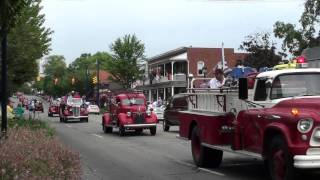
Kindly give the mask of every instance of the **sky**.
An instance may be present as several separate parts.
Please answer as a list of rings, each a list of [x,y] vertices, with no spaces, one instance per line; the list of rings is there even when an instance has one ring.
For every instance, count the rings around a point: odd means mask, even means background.
[[[135,34],[145,45],[145,53],[146,57],[151,57],[182,46],[205,47],[220,48],[223,41],[225,48],[234,48],[237,52],[241,43],[247,35],[259,32],[272,32],[274,23],[280,21],[297,24],[304,8],[304,0],[43,0],[42,3],[43,8],[42,12],[46,18],[45,26],[53,30],[51,50],[50,55],[64,55],[68,64],[73,61],[83,53],[89,53],[93,54],[99,51],[103,51],[110,52],[110,46],[117,38],[122,37],[127,34]],[[281,40],[276,40],[280,47]]]

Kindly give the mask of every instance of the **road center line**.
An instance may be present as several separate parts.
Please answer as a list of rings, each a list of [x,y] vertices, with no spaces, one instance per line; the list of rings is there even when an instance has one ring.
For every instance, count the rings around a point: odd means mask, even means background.
[[[218,172],[208,169],[204,168],[196,168],[199,170],[204,171],[208,173],[210,173],[216,175],[222,176],[226,176],[225,174]],[[190,163],[185,162],[177,160],[174,160],[178,163],[186,166],[193,167],[193,168],[196,167],[196,166]]]
[[[65,125],[70,128],[73,127],[69,125]]]
[[[204,168],[197,168],[200,170],[213,174],[221,176],[225,176],[225,174],[211,170]]]
[[[102,138],[104,137],[96,134],[91,134],[91,135],[101,138]]]

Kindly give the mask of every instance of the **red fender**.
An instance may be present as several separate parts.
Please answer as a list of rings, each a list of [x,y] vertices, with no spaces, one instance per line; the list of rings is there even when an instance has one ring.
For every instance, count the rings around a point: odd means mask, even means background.
[[[118,114],[119,126],[121,126],[125,124],[132,124],[133,122],[131,117],[128,117],[126,113],[120,113]]]
[[[110,113],[104,113],[102,117],[102,124],[110,124],[111,122],[111,118]]]

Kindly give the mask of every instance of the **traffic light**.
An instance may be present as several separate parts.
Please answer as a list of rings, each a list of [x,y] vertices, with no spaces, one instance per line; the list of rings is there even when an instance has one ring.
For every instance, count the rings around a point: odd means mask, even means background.
[[[94,76],[92,79],[93,84],[97,84],[97,76]]]
[[[74,76],[71,80],[72,85],[74,85],[75,84],[75,80]]]
[[[57,85],[58,82],[58,78],[55,78],[54,80],[54,84]]]

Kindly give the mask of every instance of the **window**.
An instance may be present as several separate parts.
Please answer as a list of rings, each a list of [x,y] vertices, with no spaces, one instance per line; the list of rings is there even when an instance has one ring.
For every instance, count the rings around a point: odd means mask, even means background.
[[[204,62],[202,61],[198,61],[197,64],[197,68],[198,76],[203,76],[204,75],[202,71],[202,70],[204,66]]]
[[[310,74],[303,73],[299,73],[301,74],[295,74],[281,75],[279,76],[273,81],[271,93],[271,99],[277,99],[290,97],[299,96],[316,96],[320,95],[320,74],[318,73],[308,73]]]
[[[265,101],[267,97],[267,87],[266,80],[268,79],[264,78],[263,79],[259,79],[258,78],[257,83],[254,99],[254,101]]]

